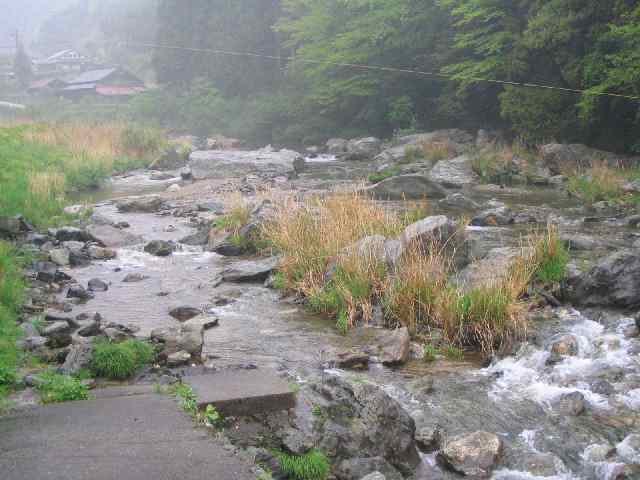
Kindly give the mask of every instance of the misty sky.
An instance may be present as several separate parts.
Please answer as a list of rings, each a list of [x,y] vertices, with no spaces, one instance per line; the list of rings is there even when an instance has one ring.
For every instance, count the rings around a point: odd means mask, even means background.
[[[37,30],[42,22],[51,15],[56,12],[77,2],[79,0],[0,0],[0,43],[0,47],[13,44],[12,33],[17,29],[21,31],[27,42],[32,41]]]

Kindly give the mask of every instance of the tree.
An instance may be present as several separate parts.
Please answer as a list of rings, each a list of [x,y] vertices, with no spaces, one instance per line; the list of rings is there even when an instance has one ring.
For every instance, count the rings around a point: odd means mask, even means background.
[[[17,80],[21,87],[26,88],[28,87],[33,76],[32,61],[26,52],[22,43],[18,41],[14,62],[14,72]]]

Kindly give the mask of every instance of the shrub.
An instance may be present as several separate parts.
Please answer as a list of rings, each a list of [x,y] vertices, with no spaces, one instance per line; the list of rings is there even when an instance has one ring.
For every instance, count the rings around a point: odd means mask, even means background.
[[[176,383],[173,388],[173,395],[180,399],[181,405],[183,409],[193,417],[197,417],[198,413],[198,407],[197,398],[195,393],[190,385],[182,383]]]
[[[86,400],[89,398],[89,394],[88,387],[82,384],[80,380],[72,377],[49,372],[39,375],[40,384],[37,387],[43,403],[57,403],[69,401]]]
[[[589,205],[602,201],[620,201],[625,194],[623,187],[626,175],[624,171],[610,167],[604,162],[596,162],[592,167],[584,172],[574,172],[569,176],[568,187],[569,192],[584,202]]]
[[[509,184],[512,182],[512,178],[515,173],[513,166],[513,160],[514,154],[511,147],[503,146],[505,147],[495,147],[476,152],[472,157],[472,167],[475,173],[479,175],[483,181],[488,183]]]
[[[436,164],[439,160],[444,160],[455,157],[457,154],[456,148],[448,140],[443,142],[438,142],[424,143],[421,147],[422,157]]]
[[[106,341],[97,342],[94,347],[93,359],[91,366],[93,372],[98,376],[116,380],[123,380],[132,377],[139,369],[148,364],[153,360],[154,354],[152,346],[147,343],[135,340],[128,340],[121,343],[114,343]]]
[[[439,352],[437,348],[432,345],[426,343],[423,347],[423,358],[425,362],[433,362],[437,360],[437,356]]]
[[[276,455],[280,463],[282,471],[290,478],[297,480],[325,480],[328,476],[330,472],[330,463],[326,456],[318,450],[313,450],[302,456],[295,456],[280,452],[277,452]]]

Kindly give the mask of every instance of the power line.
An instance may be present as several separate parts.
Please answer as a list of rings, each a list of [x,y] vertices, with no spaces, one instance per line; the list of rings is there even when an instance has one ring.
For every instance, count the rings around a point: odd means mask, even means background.
[[[299,58],[295,56],[279,56],[255,53],[190,47],[131,42],[121,42],[120,44],[126,46],[187,51],[199,53],[208,53],[240,57],[261,58],[282,61],[287,61],[319,65],[328,65],[340,67],[391,73],[401,73],[422,76],[434,77],[444,80],[451,80],[456,81],[463,80],[529,88],[545,89],[577,94],[620,98],[629,100],[640,101],[640,96],[629,95],[605,92],[592,92],[582,89],[576,89],[536,83],[511,81],[470,76],[451,75],[438,72],[431,72],[405,68],[399,68],[375,65],[370,65]]]

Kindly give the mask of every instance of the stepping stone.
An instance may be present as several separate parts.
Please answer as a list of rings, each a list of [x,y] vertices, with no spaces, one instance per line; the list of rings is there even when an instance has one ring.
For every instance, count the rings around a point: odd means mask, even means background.
[[[286,382],[273,371],[262,370],[234,371],[217,372],[216,374],[187,377],[183,380],[190,384],[198,400],[198,408],[205,409],[208,405],[212,405],[225,416],[245,416],[291,409],[295,407],[295,394]]]

